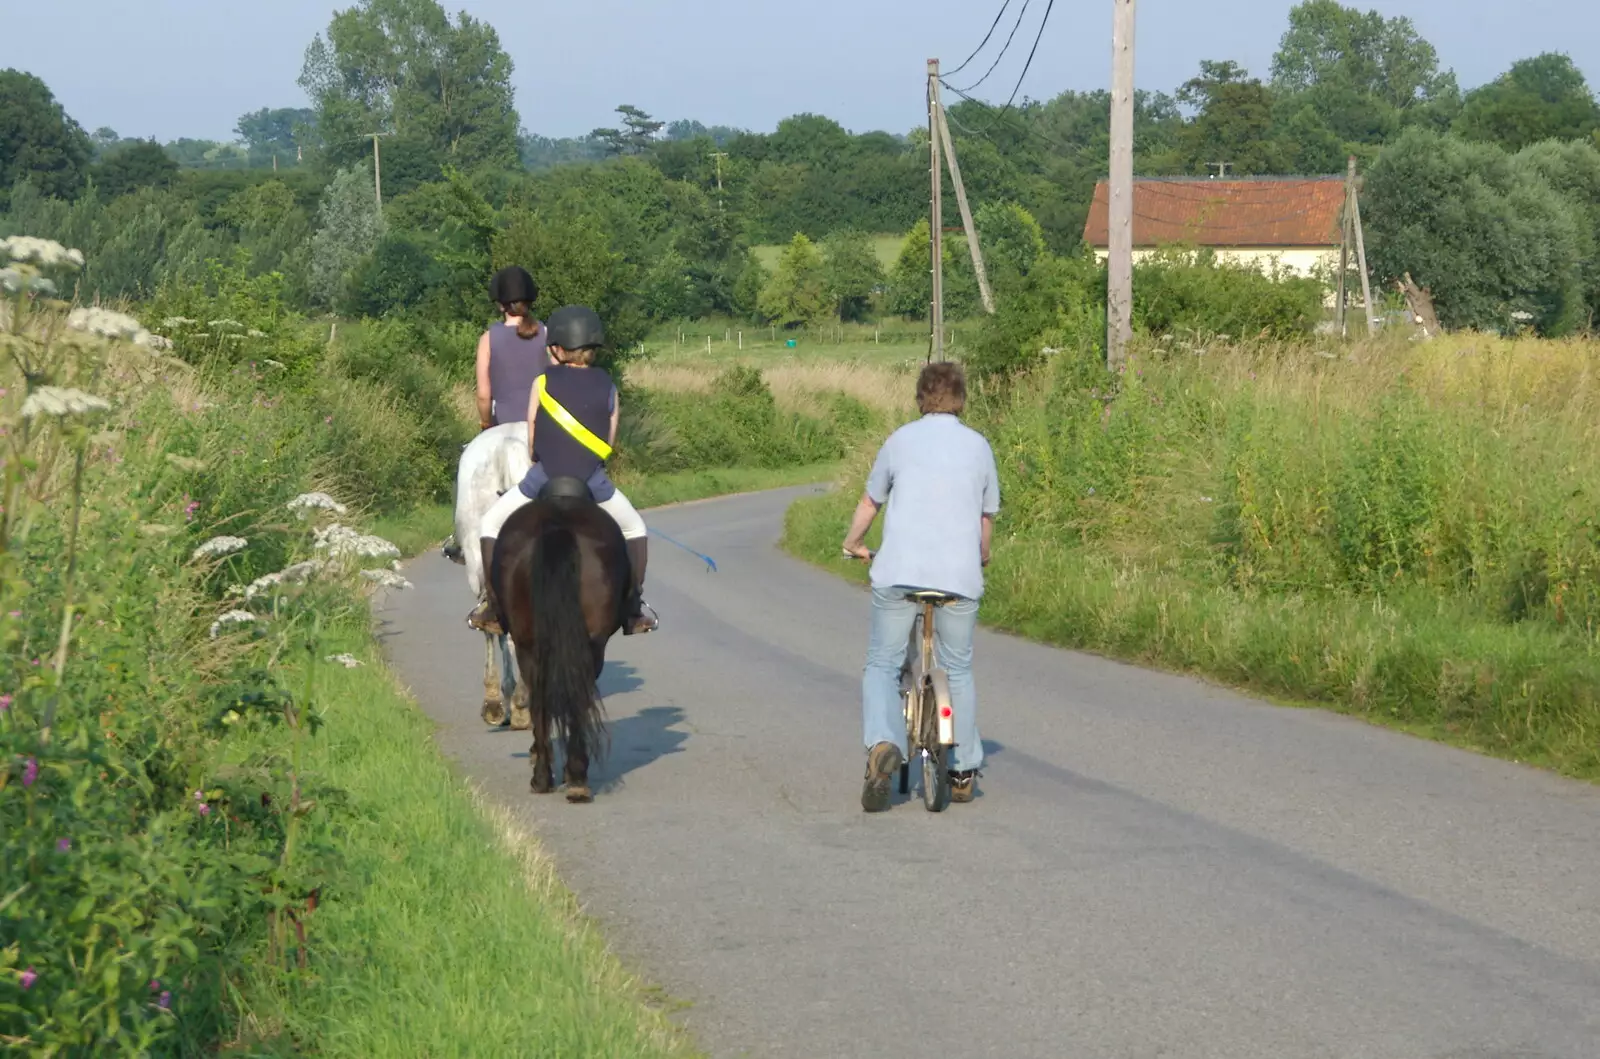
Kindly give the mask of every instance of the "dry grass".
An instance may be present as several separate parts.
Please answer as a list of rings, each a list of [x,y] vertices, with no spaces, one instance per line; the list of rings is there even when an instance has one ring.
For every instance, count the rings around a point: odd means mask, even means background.
[[[763,374],[780,409],[814,415],[826,412],[816,398],[820,395],[843,393],[874,411],[892,414],[904,413],[912,409],[915,378],[898,368],[818,359],[810,362],[790,362],[763,369]],[[644,389],[676,393],[709,393],[718,374],[717,369],[686,364],[662,365],[645,363],[631,366],[626,370],[629,382]]]

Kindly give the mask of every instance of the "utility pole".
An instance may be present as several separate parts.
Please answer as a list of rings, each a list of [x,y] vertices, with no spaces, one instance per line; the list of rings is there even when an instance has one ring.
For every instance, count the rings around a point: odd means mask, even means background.
[[[722,160],[728,156],[726,152],[719,151],[711,153],[715,160],[716,174],[716,179],[718,194],[719,211],[723,208],[723,201]]]
[[[1376,333],[1377,328],[1375,309],[1372,300],[1364,241],[1364,234],[1359,205],[1359,179],[1355,174],[1356,159],[1352,156],[1349,160],[1350,183],[1349,198],[1354,227],[1358,263],[1369,337]]]
[[[943,283],[942,278],[943,220],[942,191],[941,137],[939,133],[938,92],[940,62],[936,57],[927,61],[931,191],[931,218],[930,229],[932,292],[931,315],[932,342],[929,360],[944,361]]]
[[[375,189],[377,214],[380,220],[382,215],[381,177],[381,167],[379,149],[379,138],[381,134],[376,132],[371,134],[373,142]]]
[[[1336,307],[1336,325],[1341,338],[1348,338],[1346,322],[1348,303],[1348,274],[1353,226],[1353,213],[1351,208],[1356,170],[1356,158],[1350,155],[1347,164],[1344,205],[1341,214],[1341,232],[1340,255]]]
[[[938,89],[939,85],[936,80],[932,86],[935,97],[935,109],[938,121],[940,139],[944,150],[955,189],[977,281],[985,310],[992,315],[996,312],[993,294],[987,276],[977,232],[966,194],[952,138]]]
[[[1133,197],[1134,41],[1136,17],[1136,0],[1113,0],[1113,70],[1111,108],[1109,178],[1109,262],[1107,367],[1114,372],[1124,369],[1132,329],[1132,303]]]
[[[1227,176],[1227,170],[1233,164],[1230,162],[1213,162],[1207,164],[1207,168],[1214,168],[1218,170],[1217,177],[1224,178]]]

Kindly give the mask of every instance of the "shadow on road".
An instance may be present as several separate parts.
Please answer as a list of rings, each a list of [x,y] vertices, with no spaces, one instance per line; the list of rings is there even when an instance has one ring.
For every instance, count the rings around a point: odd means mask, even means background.
[[[628,774],[670,754],[680,753],[690,734],[674,729],[685,720],[684,710],[675,706],[647,707],[635,714],[619,718],[609,723],[610,751],[595,768],[593,778],[597,791],[602,793],[618,789]]]

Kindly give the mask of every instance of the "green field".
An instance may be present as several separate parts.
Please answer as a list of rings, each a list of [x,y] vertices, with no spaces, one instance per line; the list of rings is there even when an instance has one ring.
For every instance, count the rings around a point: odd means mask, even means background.
[[[906,238],[904,233],[881,233],[871,236],[874,249],[880,262],[886,271],[893,266],[899,255]],[[752,251],[763,266],[770,271],[774,270],[786,245],[780,244],[766,244],[752,247]]]

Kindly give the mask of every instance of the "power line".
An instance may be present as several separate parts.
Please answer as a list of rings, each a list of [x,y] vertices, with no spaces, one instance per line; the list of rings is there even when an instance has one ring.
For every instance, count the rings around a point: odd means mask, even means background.
[[[957,74],[975,59],[987,45],[1001,21],[1012,0],[1005,0],[995,18],[988,32],[973,53],[961,64],[947,73],[950,75]]]
[[[1006,109],[1010,108],[1028,73],[1037,51],[1054,6],[1054,0],[1049,0],[1039,31],[1017,83],[1006,105]]]
[[[1032,0],[1024,0],[1016,21],[1003,47],[990,67],[979,80],[968,86],[965,90],[969,92],[974,90],[986,81],[993,73],[1008,51],[1024,19]]]

